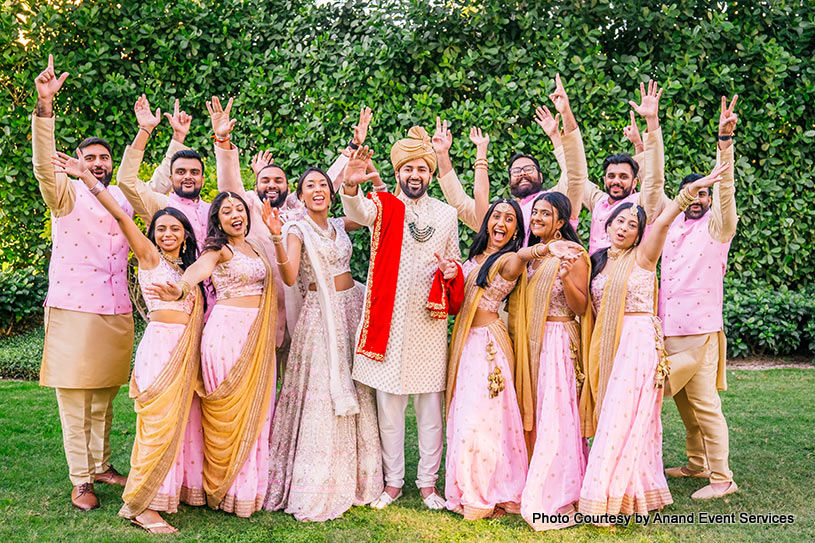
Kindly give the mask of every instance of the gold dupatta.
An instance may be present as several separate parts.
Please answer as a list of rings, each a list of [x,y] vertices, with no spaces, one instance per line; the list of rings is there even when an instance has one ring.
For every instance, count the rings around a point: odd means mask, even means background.
[[[205,460],[203,478],[203,484],[209,506],[217,509],[259,438],[274,393],[277,292],[270,265],[262,249],[249,240],[247,240],[264,262],[266,277],[258,314],[250,328],[247,340],[236,363],[225,380],[208,395],[203,389],[198,393],[201,397]]]
[[[519,287],[510,299],[509,315],[511,335],[515,348],[516,362],[515,381],[516,393],[521,411],[528,451],[531,459],[536,436],[537,390],[541,347],[549,310],[552,289],[560,269],[561,259],[551,255],[542,260],[531,279],[527,279],[526,273],[522,274]],[[563,322],[569,335],[575,372],[578,396],[584,379],[584,364],[592,322],[590,301],[586,313],[580,317],[580,325],[575,321]],[[588,264],[590,273],[590,263],[587,252],[583,251],[582,256]]]
[[[200,290],[196,288],[194,308],[181,337],[172,352],[168,361],[150,386],[143,391],[139,390],[134,375],[130,379],[129,396],[134,399],[134,408],[137,415],[136,435],[131,456],[131,468],[122,497],[124,504],[118,514],[132,519],[148,508],[177,458],[182,444],[193,393],[200,381],[200,343],[203,315],[203,299]]]
[[[454,323],[448,354],[447,379],[445,405],[445,412],[448,413],[454,394],[459,364],[464,345],[468,336],[480,300],[484,292],[483,288],[476,286],[476,281],[481,265],[470,272],[464,287],[465,297]],[[514,363],[512,346],[505,334],[495,333],[499,346],[507,357],[512,372],[514,372]],[[494,263],[488,274],[488,282],[492,281],[510,255],[506,253]]]
[[[607,281],[600,304],[590,342],[586,367],[586,376],[580,399],[580,405],[582,432],[586,438],[595,435],[600,410],[602,406],[609,378],[612,371],[614,359],[619,344],[625,307],[628,280],[636,260],[636,249],[630,248],[618,257],[615,267]],[[661,381],[668,372],[663,350],[663,357],[657,369],[655,386],[662,386]],[[655,333],[657,337],[657,348],[661,348],[661,329],[658,319],[654,318]],[[658,289],[655,276],[654,281],[654,310],[656,307]]]

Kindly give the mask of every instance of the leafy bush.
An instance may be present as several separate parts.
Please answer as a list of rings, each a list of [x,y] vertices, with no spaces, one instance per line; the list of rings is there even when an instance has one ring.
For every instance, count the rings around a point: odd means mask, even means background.
[[[8,334],[14,326],[22,322],[29,321],[42,316],[42,307],[47,291],[47,275],[32,267],[28,267],[16,270],[0,271],[0,327],[2,327],[2,333]]]
[[[733,281],[726,284],[724,310],[725,331],[728,338],[728,356],[740,357],[752,354],[777,356],[797,353],[815,355],[815,288],[811,287],[796,292],[785,288],[775,290],[767,286],[756,287]]]
[[[103,135],[112,142],[117,157],[134,134],[132,104],[142,91],[165,112],[176,98],[195,116],[188,144],[212,155],[204,101],[213,94],[234,96],[239,121],[233,139],[245,154],[269,146],[292,179],[308,165],[327,165],[347,139],[360,105],[370,105],[376,113],[369,138],[385,180],[393,180],[387,159],[390,144],[415,123],[431,128],[437,114],[449,120],[455,133],[452,158],[466,185],[471,187],[474,152],[465,134],[471,125],[479,125],[493,137],[490,153],[493,195],[506,195],[506,161],[515,150],[541,156],[545,175],[554,180],[556,170],[548,140],[532,121],[534,106],[547,103],[554,73],[562,73],[584,136],[592,179],[600,179],[602,159],[613,150],[629,150],[621,134],[639,83],[653,77],[665,86],[661,107],[666,149],[666,179],[673,188],[686,173],[709,169],[715,154],[715,119],[721,94],[739,93],[736,173],[741,224],[729,259],[732,273],[752,282],[797,288],[815,274],[815,260],[796,256],[810,253],[815,245],[815,158],[810,150],[815,139],[815,108],[809,107],[815,88],[812,52],[815,41],[815,3],[796,0],[764,2],[672,3],[650,0],[604,2],[490,0],[428,3],[417,0],[355,0],[317,4],[311,0],[192,0],[112,3],[99,0],[36,2],[4,2],[0,22],[0,251],[10,267],[45,266],[48,254],[44,207],[30,168],[30,114],[34,107],[33,79],[54,52],[57,70],[71,73],[56,102],[59,148],[68,150],[88,134]],[[163,122],[148,149],[148,162],[156,162],[171,134]],[[355,236],[354,274],[360,276],[366,268],[366,233]],[[462,247],[472,236],[462,228]],[[430,193],[441,196],[435,184]]]

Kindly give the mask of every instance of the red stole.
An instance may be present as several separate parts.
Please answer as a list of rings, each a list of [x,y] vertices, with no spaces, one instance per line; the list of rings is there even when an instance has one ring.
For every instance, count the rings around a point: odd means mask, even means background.
[[[455,277],[448,281],[444,279],[441,270],[437,270],[435,274],[428,301],[425,307],[429,310],[431,318],[446,319],[450,315],[454,315],[458,313],[463,302],[464,296],[464,282],[462,266],[457,263],[458,271]]]
[[[404,229],[405,204],[395,196],[387,192],[372,192],[367,195],[377,206],[377,214],[371,233],[371,248],[369,264],[369,277],[361,331],[356,353],[378,361],[383,361],[389,336],[397,283]]]

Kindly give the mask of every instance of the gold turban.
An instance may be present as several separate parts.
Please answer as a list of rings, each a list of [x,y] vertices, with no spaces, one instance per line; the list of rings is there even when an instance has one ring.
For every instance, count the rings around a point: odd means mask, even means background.
[[[436,166],[436,156],[429,136],[426,130],[419,126],[413,126],[408,133],[408,137],[397,141],[393,146],[391,150],[391,161],[396,173],[401,166],[410,161],[419,158],[424,159],[431,171],[431,174],[435,172]]]

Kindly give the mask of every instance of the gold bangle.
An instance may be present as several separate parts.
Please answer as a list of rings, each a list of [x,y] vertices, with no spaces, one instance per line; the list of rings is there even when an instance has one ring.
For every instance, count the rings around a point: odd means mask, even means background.
[[[283,240],[283,235],[281,234],[279,235],[271,234],[271,238],[273,243],[278,244],[276,243],[281,243]]]
[[[674,200],[677,205],[680,209],[680,211],[685,211],[693,201],[696,197],[691,194],[689,187],[686,186],[682,189]]]
[[[186,297],[189,293],[191,289],[191,288],[190,284],[186,281],[182,280],[177,283],[181,288],[181,295],[176,299],[179,301],[185,299]]]
[[[289,258],[287,256],[286,260],[285,260],[282,262],[276,260],[276,264],[279,266],[287,264],[289,262]]]

